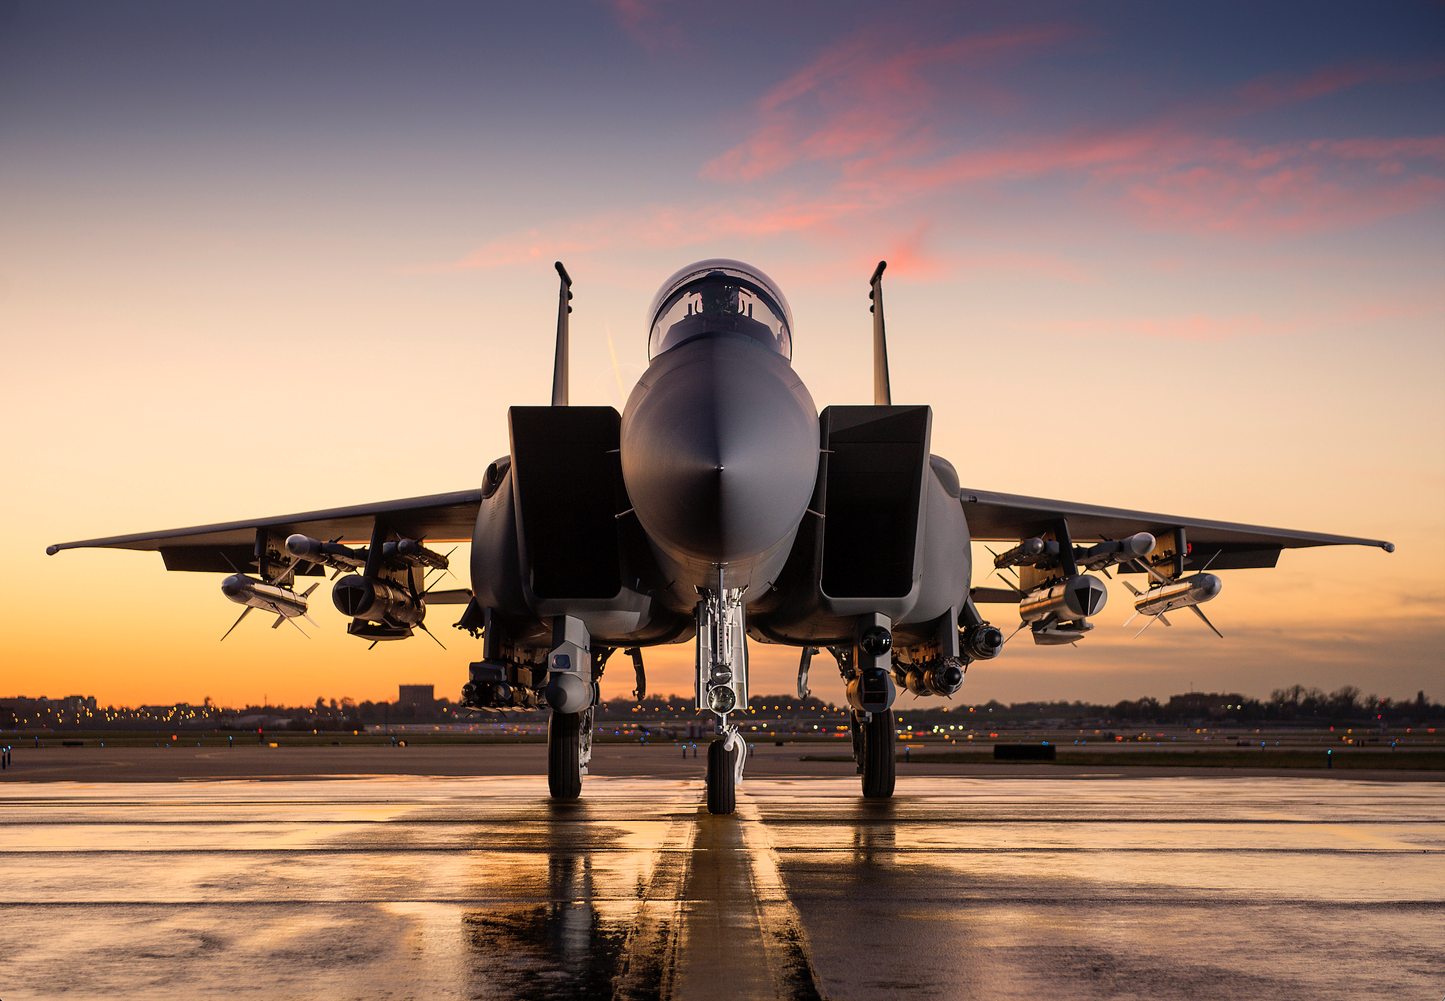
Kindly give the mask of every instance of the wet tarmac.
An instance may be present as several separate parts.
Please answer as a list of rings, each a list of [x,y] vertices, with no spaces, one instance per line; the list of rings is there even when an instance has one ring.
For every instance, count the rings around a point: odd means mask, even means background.
[[[580,804],[552,804],[539,775],[119,782],[5,782],[0,793],[0,998],[688,998],[1442,998],[1445,986],[1445,784],[1310,777],[1014,777],[999,771],[987,776],[903,776],[893,801],[861,801],[855,777],[752,777],[741,787],[736,817],[711,817],[701,809],[702,785],[691,777],[588,777]]]

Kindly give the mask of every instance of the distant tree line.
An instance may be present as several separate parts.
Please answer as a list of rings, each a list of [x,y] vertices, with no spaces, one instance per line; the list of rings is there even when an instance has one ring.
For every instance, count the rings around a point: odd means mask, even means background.
[[[1080,701],[1030,701],[1005,704],[995,700],[984,704],[902,698],[894,710],[912,722],[955,724],[964,716],[970,727],[1016,724],[1073,725],[1235,723],[1400,726],[1445,724],[1445,705],[1430,700],[1422,690],[1412,699],[1382,698],[1347,684],[1330,692],[1296,685],[1274,690],[1268,699],[1256,699],[1237,693],[1186,693],[1172,696],[1164,703],[1152,696],[1105,705]],[[317,699],[313,706],[252,706],[238,710],[219,710],[209,704],[186,722],[151,718],[142,711],[124,710],[124,718],[82,724],[94,729],[124,729],[151,724],[185,728],[254,729],[260,724],[269,729],[340,731],[385,724],[480,722],[497,717],[469,712],[444,698],[424,704]],[[696,714],[690,694],[651,695],[640,703],[630,698],[611,698],[597,709],[598,721],[649,718],[693,718]],[[794,695],[754,695],[748,705],[756,716],[809,716],[847,709],[818,699],[798,700]],[[0,729],[15,729],[20,723],[12,709],[0,704]],[[546,720],[546,711],[509,715],[512,720]]]
[[[1299,722],[1324,725],[1358,723],[1390,726],[1445,722],[1445,706],[1429,700],[1422,690],[1412,699],[1397,700],[1364,693],[1357,686],[1346,685],[1328,693],[1320,689],[1295,685],[1288,688],[1275,689],[1267,700],[1255,699],[1236,693],[1194,693],[1172,696],[1166,704],[1150,696],[1133,701],[1123,700],[1109,707],[1097,706],[1095,715],[1131,722],[1179,723],[1202,719],[1233,720],[1240,722]]]

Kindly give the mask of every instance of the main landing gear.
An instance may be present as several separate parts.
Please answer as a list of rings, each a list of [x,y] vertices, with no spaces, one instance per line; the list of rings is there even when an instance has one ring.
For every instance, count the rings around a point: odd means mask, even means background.
[[[870,799],[887,799],[893,795],[896,781],[896,735],[891,710],[870,713],[854,712],[850,722],[853,735],[854,754],[862,780],[863,797]]]
[[[587,770],[591,754],[593,710],[589,708],[580,713],[563,713],[554,710],[550,715],[548,727],[548,782],[551,798],[558,800],[576,800],[580,795],[583,776]]]
[[[870,799],[888,799],[894,794],[896,780],[896,735],[892,708],[896,689],[890,669],[892,638],[888,620],[880,615],[859,622],[859,640],[854,647],[833,646],[828,648],[838,661],[840,672],[845,680],[848,701],[852,708],[850,723],[854,758],[861,776],[863,797]]]

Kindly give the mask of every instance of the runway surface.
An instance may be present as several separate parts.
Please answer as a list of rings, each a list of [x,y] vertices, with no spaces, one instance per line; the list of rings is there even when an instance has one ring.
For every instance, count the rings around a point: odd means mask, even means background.
[[[1365,782],[1335,778],[903,777],[893,801],[861,801],[855,777],[751,778],[741,787],[736,817],[712,817],[700,810],[701,784],[690,778],[588,777],[580,804],[553,805],[539,776],[391,777],[142,783],[10,782],[0,786],[0,998],[808,998],[1441,998],[1445,987],[1445,782]]]

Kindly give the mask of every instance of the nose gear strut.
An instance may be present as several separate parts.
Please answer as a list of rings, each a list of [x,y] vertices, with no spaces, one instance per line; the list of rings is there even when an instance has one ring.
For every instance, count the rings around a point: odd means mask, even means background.
[[[743,589],[724,587],[723,569],[719,568],[717,589],[702,590],[696,612],[696,705],[715,714],[718,738],[709,745],[707,776],[707,800],[709,813],[729,814],[735,811],[735,786],[741,781],[746,755],[746,745],[736,725],[729,723],[729,714],[747,704],[747,656],[744,620]]]

